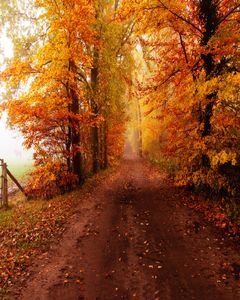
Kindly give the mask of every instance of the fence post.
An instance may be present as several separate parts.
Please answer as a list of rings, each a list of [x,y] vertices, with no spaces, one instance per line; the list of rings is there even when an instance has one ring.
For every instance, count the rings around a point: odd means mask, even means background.
[[[7,170],[7,165],[3,160],[2,167],[2,200],[3,206],[4,208],[8,208],[8,187]]]
[[[0,197],[1,195],[0,200],[0,208],[3,207],[3,191],[4,183],[2,171],[3,160],[1,158],[0,160],[0,172],[1,176],[0,174],[1,178],[0,176],[1,180],[1,185],[0,190],[1,188],[0,193],[1,191]]]

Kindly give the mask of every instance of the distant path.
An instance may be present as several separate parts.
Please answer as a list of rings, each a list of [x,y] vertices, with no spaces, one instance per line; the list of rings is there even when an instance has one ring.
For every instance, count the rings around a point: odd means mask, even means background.
[[[102,186],[98,186],[91,195],[80,204],[78,213],[72,217],[60,242],[55,244],[50,251],[37,260],[30,271],[31,275],[26,285],[15,299],[28,300],[109,300],[113,299],[162,300],[186,300],[190,299],[209,300],[235,300],[240,299],[240,285],[239,277],[234,268],[240,263],[240,253],[231,242],[223,238],[217,230],[201,220],[200,216],[182,204],[181,199],[185,192],[174,188],[171,182],[166,179],[147,164],[139,160],[126,160],[121,166],[118,172],[106,181]]]

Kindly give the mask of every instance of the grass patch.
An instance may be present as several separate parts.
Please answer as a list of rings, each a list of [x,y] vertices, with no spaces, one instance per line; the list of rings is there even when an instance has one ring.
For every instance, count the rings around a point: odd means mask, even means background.
[[[160,157],[156,158],[154,157],[150,157],[149,159],[151,163],[158,167],[160,170],[164,171],[168,174],[170,178],[174,179],[176,175],[177,171],[177,166],[175,161],[173,160],[175,159],[164,158],[166,157]]]
[[[13,175],[18,179],[20,179],[22,178],[29,172],[33,169],[33,162],[29,161],[31,162],[20,163],[14,162],[16,163],[10,163],[8,164],[8,168]]]
[[[30,161],[22,163],[23,162],[16,163],[18,162],[11,163],[11,161],[8,165],[8,168],[9,170],[13,175],[20,183],[20,184],[24,186],[28,179],[28,174],[33,168],[33,162]],[[8,188],[12,189],[10,188],[16,187],[15,183],[8,177]]]

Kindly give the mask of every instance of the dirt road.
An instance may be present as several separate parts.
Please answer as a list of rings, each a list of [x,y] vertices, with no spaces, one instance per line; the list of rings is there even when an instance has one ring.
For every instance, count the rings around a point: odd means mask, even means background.
[[[122,165],[117,173],[95,189],[81,204],[77,213],[69,221],[65,232],[60,242],[53,245],[50,251],[38,259],[30,271],[31,275],[26,285],[15,298],[23,300],[51,300],[55,299],[68,300],[96,300],[129,299],[145,300],[218,299],[235,300],[240,299],[240,253],[235,245],[209,224],[203,221],[198,214],[184,206],[181,200],[185,192],[174,188],[171,182],[148,165],[140,160],[126,160]]]

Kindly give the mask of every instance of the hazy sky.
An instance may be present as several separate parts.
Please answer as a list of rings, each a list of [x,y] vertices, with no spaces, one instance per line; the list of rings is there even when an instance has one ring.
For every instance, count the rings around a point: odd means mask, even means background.
[[[6,123],[6,114],[0,120],[0,158],[6,160],[7,163],[12,162],[23,162],[31,159],[32,155],[32,151],[27,151],[22,147],[22,143],[23,139],[18,132],[8,129]],[[3,51],[2,56],[0,53],[0,69],[4,69],[4,57],[11,58],[13,54],[11,41],[3,34],[0,33],[0,44]]]
[[[24,149],[22,145],[23,139],[18,132],[8,129],[6,125],[6,119],[5,117],[0,120],[0,158],[4,159],[7,163],[18,162],[23,162],[23,163],[27,160],[31,160],[32,155],[32,151],[28,151]]]

